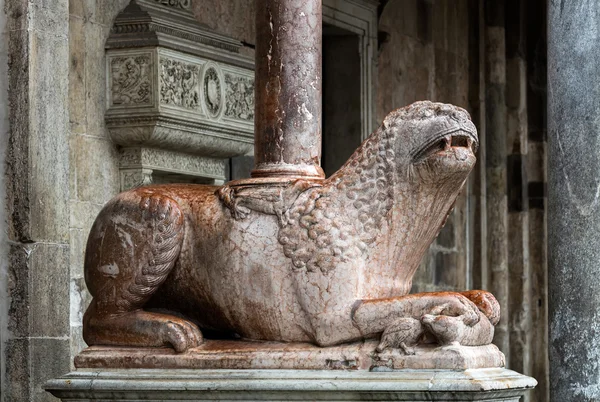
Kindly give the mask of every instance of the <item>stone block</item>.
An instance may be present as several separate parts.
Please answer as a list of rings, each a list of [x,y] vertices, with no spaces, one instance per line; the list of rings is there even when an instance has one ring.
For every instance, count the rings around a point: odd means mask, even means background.
[[[29,58],[28,49],[28,34],[26,30],[13,30],[8,32],[8,49],[11,56],[11,61],[8,66],[9,94],[9,120],[11,129],[6,156],[6,177],[12,177],[11,181],[7,184],[9,238],[14,241],[30,241],[29,198],[29,139],[29,92],[28,77],[23,73],[28,71]]]
[[[68,316],[68,270],[64,269],[68,266],[68,245],[33,243],[35,244],[12,244],[9,253],[10,258],[9,273],[9,294],[10,300],[8,329],[14,337],[40,336],[51,336],[55,337],[68,336],[69,331]]]
[[[80,402],[100,400],[106,398],[114,401],[167,400],[183,400],[208,401],[220,400],[287,401],[340,401],[344,400],[409,401],[465,401],[469,400],[515,402],[538,383],[533,379],[505,369],[481,369],[461,371],[441,370],[411,370],[366,372],[353,370],[328,372],[305,370],[255,370],[251,371],[217,370],[175,370],[134,373],[130,370],[77,371],[48,383],[45,388],[66,401]]]
[[[70,339],[71,355],[70,353],[71,359],[71,369],[75,369],[74,368],[73,358],[79,354],[83,350],[88,346],[83,339],[83,330],[82,326],[71,326],[71,335]]]
[[[30,271],[28,268],[28,257],[31,250],[30,245],[26,245],[15,243],[10,243],[9,250],[8,281],[7,287],[9,304],[8,309],[8,331],[15,337],[26,337],[29,332],[29,301],[30,297],[29,280]]]
[[[38,244],[33,245],[28,256],[28,268],[30,272],[30,286],[31,292],[29,300],[30,322],[30,336],[43,337],[69,337],[69,318],[68,314],[69,308],[69,246],[57,244]]]
[[[111,0],[111,1],[95,0],[93,7],[93,14],[91,19],[94,23],[103,25],[107,27],[110,27],[116,17],[130,2],[130,0]]]
[[[69,0],[39,0],[41,1],[31,2],[28,8],[29,24],[29,28],[45,35],[50,34],[54,39],[59,37],[66,39],[68,35],[68,22],[65,20],[68,19],[69,4]]]
[[[222,0],[217,2],[196,1],[192,1],[192,9],[197,20],[206,25],[213,30],[232,37],[240,41],[255,44],[255,16],[255,0]]]
[[[31,392],[30,385],[31,374],[29,370],[30,356],[30,343],[29,339],[19,338],[21,339],[8,339],[5,344],[4,356],[6,373],[5,374],[6,384],[3,389],[5,401],[31,401]]]
[[[101,138],[79,135],[75,141],[75,160],[73,161],[76,178],[78,200],[83,201],[87,201],[99,204],[103,204],[119,192],[118,154],[115,145],[108,140]]]
[[[69,14],[80,18],[84,20],[89,20],[93,15],[95,8],[96,0],[69,0]],[[106,1],[103,2],[106,3]]]
[[[102,208],[103,204],[99,204],[90,202],[71,201],[71,209],[70,224],[72,229],[83,229],[82,236],[87,239],[89,232],[96,217]]]
[[[207,340],[199,346],[183,354],[178,354],[171,348],[148,348],[93,346],[85,350],[75,358],[75,366],[79,369],[87,370],[92,369],[170,369],[221,370],[225,369],[252,370],[321,370],[339,372],[348,370],[365,371],[426,370],[438,370],[442,369],[457,370],[504,367],[505,357],[494,344],[473,347],[463,346],[454,346],[422,345],[414,347],[414,354],[408,355],[399,349],[387,349],[381,352],[376,351],[379,339],[368,340],[323,348],[309,343],[291,342],[261,342],[237,340]]]
[[[59,71],[68,71],[68,41],[51,35],[45,35],[36,31],[30,31],[31,51],[34,55],[28,67],[31,78],[29,85],[29,124],[28,139],[30,160],[26,173],[29,177],[28,195],[29,201],[28,208],[30,230],[27,237],[32,240],[37,241],[68,242],[69,163],[68,136],[68,75],[56,73]]]
[[[86,81],[85,77],[86,55],[86,25],[82,18],[74,17],[70,17],[69,24],[69,51],[70,55],[69,62],[70,67],[69,72],[69,117],[71,133],[82,134],[86,132],[87,115],[86,110]],[[75,2],[83,4],[83,1],[78,0]]]
[[[419,38],[420,37],[419,33],[423,31],[422,27],[426,26],[430,28],[430,23],[429,19],[432,16],[419,10],[423,7],[420,3],[425,3],[417,0],[409,0],[411,1],[395,2],[399,5],[393,10],[389,10],[394,12],[394,17],[398,18],[397,22],[402,34],[415,38]]]
[[[4,2],[5,6],[5,12],[7,17],[6,22],[6,32],[16,31],[27,30],[28,26],[28,16],[27,12],[30,3],[25,1],[7,1],[9,2]]]
[[[83,277],[84,275],[83,267],[84,263],[84,257],[87,238],[85,234],[83,229],[70,229],[70,245],[69,249],[70,253],[70,257],[69,261],[70,265],[70,276],[73,278],[79,277]]]
[[[70,322],[71,326],[82,326],[83,316],[92,299],[92,298],[86,287],[85,281],[83,277],[71,278],[70,295]]]
[[[58,401],[41,387],[50,379],[55,378],[69,372],[70,368],[69,345],[69,339],[52,339],[34,338],[29,340],[30,344],[30,355],[29,360],[31,369],[31,400],[38,402],[55,402]]]
[[[77,149],[78,135],[74,134],[69,136],[69,158],[70,163],[69,170],[69,195],[71,199],[78,199],[77,186],[77,167],[76,163],[77,157]]]
[[[6,371],[7,387],[2,391],[6,392],[4,401],[16,401],[54,402],[58,400],[43,390],[42,385],[50,379],[64,374],[69,371],[69,339],[21,338],[19,339],[9,339],[6,343],[5,353],[6,359]]]
[[[93,136],[108,138],[108,133],[105,127],[104,120],[104,115],[106,108],[107,79],[106,78],[105,43],[109,33],[109,28],[103,25],[88,21],[85,25],[86,39],[86,49],[84,65],[85,70],[86,90],[86,107],[87,123],[86,134]],[[105,3],[113,3],[111,2],[102,2]]]
[[[458,56],[465,59],[469,59],[469,31],[471,23],[470,19],[470,13],[474,13],[478,10],[469,10],[469,0],[460,0],[453,2],[456,8],[456,12],[454,16],[456,19],[456,25],[457,45],[456,52]]]

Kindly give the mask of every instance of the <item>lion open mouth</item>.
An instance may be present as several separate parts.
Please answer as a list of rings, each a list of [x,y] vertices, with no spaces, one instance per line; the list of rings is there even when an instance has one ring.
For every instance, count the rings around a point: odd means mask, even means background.
[[[457,154],[465,154],[465,149],[467,149],[467,153],[474,155],[477,150],[478,142],[476,138],[470,133],[462,130],[438,136],[424,144],[413,156],[413,160],[417,163],[434,156],[446,156],[450,153]]]

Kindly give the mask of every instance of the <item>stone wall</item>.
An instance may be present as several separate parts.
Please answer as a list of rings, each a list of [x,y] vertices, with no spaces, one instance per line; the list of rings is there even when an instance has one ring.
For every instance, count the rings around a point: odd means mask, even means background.
[[[6,382],[5,373],[6,373],[5,360],[5,342],[9,339],[8,324],[8,312],[9,306],[8,293],[8,271],[9,267],[8,258],[8,251],[9,247],[7,233],[0,231],[0,394],[3,394],[4,386]],[[8,81],[3,78],[0,82],[0,199],[6,199],[6,174],[5,170],[7,141],[9,134],[9,129],[8,112],[9,108],[8,99]],[[5,0],[0,0],[0,77],[6,77],[8,73],[8,50],[7,17],[5,13]],[[0,202],[0,222],[6,222],[6,205]]]
[[[380,19],[379,32],[382,39],[379,52],[378,121],[382,120],[388,112],[418,100],[429,100],[456,104],[472,112],[469,101],[469,13],[467,0],[430,2],[418,0],[389,1],[383,9]],[[413,281],[413,292],[447,289],[464,289],[471,286],[467,241],[467,218],[468,214],[466,190],[464,190],[444,228],[426,256]]]
[[[5,175],[6,225],[2,231],[2,236],[8,236],[8,248],[2,256],[7,264],[7,295],[8,319],[2,331],[4,376],[2,380],[2,396],[5,401],[37,401],[52,400],[40,387],[46,380],[68,371],[70,358],[69,347],[70,331],[68,315],[69,305],[69,226],[70,208],[69,201],[68,96],[68,0],[54,0],[50,2],[7,1],[1,11],[6,13],[6,29],[2,39],[8,42],[8,68],[2,67],[4,85],[8,84],[8,118],[9,126],[4,163]],[[7,93],[3,91],[0,100]]]
[[[104,204],[119,191],[118,159],[117,148],[112,142],[104,123],[104,113],[106,109],[106,71],[104,46],[114,19],[121,10],[128,4],[129,0],[106,1],[102,0],[71,0],[69,7],[69,110],[69,145],[71,165],[69,180],[71,213],[69,227],[71,249],[70,262],[70,300],[71,354],[75,356],[85,345],[82,339],[82,318],[90,298],[85,286],[83,275],[83,259],[87,237],[96,216]]]

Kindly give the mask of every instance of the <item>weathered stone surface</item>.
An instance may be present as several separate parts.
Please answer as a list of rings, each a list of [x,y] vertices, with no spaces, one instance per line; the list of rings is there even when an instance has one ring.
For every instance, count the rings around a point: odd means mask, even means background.
[[[30,387],[31,373],[29,369],[30,357],[30,340],[25,338],[19,338],[6,340],[4,345],[3,356],[5,360],[5,364],[6,370],[2,385],[3,387],[2,391],[3,395],[7,400],[20,401],[29,401],[32,391]]]
[[[86,31],[87,25],[84,19],[73,14],[73,11],[70,6],[69,29],[69,64],[70,68],[69,73],[69,117],[71,134],[85,134],[87,129],[86,74],[85,62],[86,64]],[[71,3],[84,4],[84,1],[75,0]],[[69,149],[74,150],[72,144]]]
[[[8,2],[0,9],[7,19],[8,33],[2,32],[3,41],[8,39],[8,48],[2,50],[2,63],[8,58],[7,87],[9,119],[8,141],[3,150],[6,154],[6,171],[2,172],[6,185],[8,237],[10,249],[1,269],[8,271],[8,297],[2,301],[7,303],[8,319],[1,317],[0,322],[8,327],[0,328],[2,344],[0,353],[2,370],[5,375],[0,381],[3,400],[12,401],[52,400],[39,386],[48,379],[65,372],[69,366],[68,343],[68,270],[69,260],[69,166],[68,73],[69,69],[68,22],[68,2],[64,0],[40,2]],[[62,349],[59,344],[68,345]]]
[[[600,319],[600,293],[598,284],[600,251],[600,175],[600,154],[596,150],[600,144],[600,111],[598,101],[600,94],[598,79],[600,72],[600,31],[591,28],[600,25],[600,3],[593,1],[570,2],[564,1],[548,2],[548,218],[549,323],[550,395],[552,401],[574,400],[591,401],[600,399],[600,339],[598,335]]]
[[[69,279],[69,244],[51,244],[37,243],[27,251],[27,256],[29,275],[30,296],[28,302],[30,321],[29,335],[33,337],[69,337],[69,323],[68,314],[64,314],[69,310],[69,289],[68,285]],[[54,272],[49,272],[45,268],[49,266],[55,268]]]
[[[86,115],[80,117],[85,119],[86,129],[85,134],[96,137],[109,138],[109,134],[105,127],[104,118],[107,106],[107,85],[106,56],[104,48],[109,32],[109,27],[89,21],[85,25],[85,58],[78,71],[85,73],[85,90],[86,96],[85,105]],[[79,100],[76,98],[71,98],[71,104]],[[74,110],[76,111],[79,106],[75,106]]]
[[[415,347],[415,355],[406,355],[398,350],[388,350],[380,353],[375,350],[378,345],[376,340],[323,348],[307,343],[290,343],[212,340],[208,341],[184,354],[177,354],[172,348],[116,348],[97,346],[86,349],[75,358],[75,366],[79,369],[152,369],[156,368],[167,369],[282,369],[305,370],[368,370],[403,369],[443,369],[456,370],[504,367],[504,355],[493,345],[473,347],[461,346],[451,346],[440,348],[433,345]]]
[[[13,179],[9,189],[9,206],[11,235],[13,239],[32,241],[58,241],[65,242],[68,238],[68,204],[62,201],[69,199],[68,172],[68,142],[66,138],[68,131],[63,128],[68,122],[66,104],[68,89],[67,79],[57,79],[54,72],[67,69],[68,49],[66,25],[47,36],[43,32],[47,25],[57,24],[52,20],[56,15],[53,9],[35,11],[40,19],[49,18],[44,22],[37,22],[33,18],[31,24],[40,24],[39,31],[12,31],[9,36],[12,58],[9,67],[9,78],[12,84],[9,95],[12,107],[10,108],[11,136],[7,161],[8,165],[7,174]],[[29,45],[35,57],[28,53]],[[24,77],[21,71],[28,71],[28,75]]]
[[[524,393],[535,386],[535,380],[506,369],[479,369],[466,371],[412,370],[390,372],[340,371],[329,372],[305,370],[200,370],[149,370],[139,371],[135,374],[128,370],[97,371],[93,370],[77,371],[47,383],[46,389],[67,401],[89,401],[105,398],[115,401],[137,401],[153,398],[166,401],[187,399],[197,401],[230,400],[280,401],[287,400],[322,401],[372,400],[429,401],[465,401],[472,400],[517,402]]]
[[[38,402],[56,402],[55,398],[44,390],[43,386],[48,380],[63,375],[70,370],[70,366],[69,359],[65,358],[69,355],[69,338],[58,339],[46,338],[30,338],[30,356],[31,386],[31,400]]]
[[[118,152],[115,145],[107,139],[83,135],[77,135],[74,142],[75,152],[75,159],[72,161],[76,167],[74,176],[76,181],[77,197],[79,201],[85,201],[99,204],[103,204],[119,192]],[[94,182],[94,186],[89,184]]]
[[[243,55],[254,56],[255,32],[255,0],[224,0],[216,2],[192,1],[192,9],[196,18],[211,29],[215,31],[237,39],[243,43],[251,45],[252,47],[245,46],[240,50]]]
[[[72,201],[71,206],[70,227],[73,229],[83,229],[86,236],[91,228],[95,218],[100,211],[103,205],[99,203],[95,203],[83,201]]]

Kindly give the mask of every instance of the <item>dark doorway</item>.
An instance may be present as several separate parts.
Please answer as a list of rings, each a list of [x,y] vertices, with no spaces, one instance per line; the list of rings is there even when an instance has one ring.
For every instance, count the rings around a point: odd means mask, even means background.
[[[324,23],[323,28],[323,100],[322,131],[323,135],[322,166],[327,176],[329,176],[341,167],[361,142],[361,61],[359,51],[360,37],[352,32]]]

